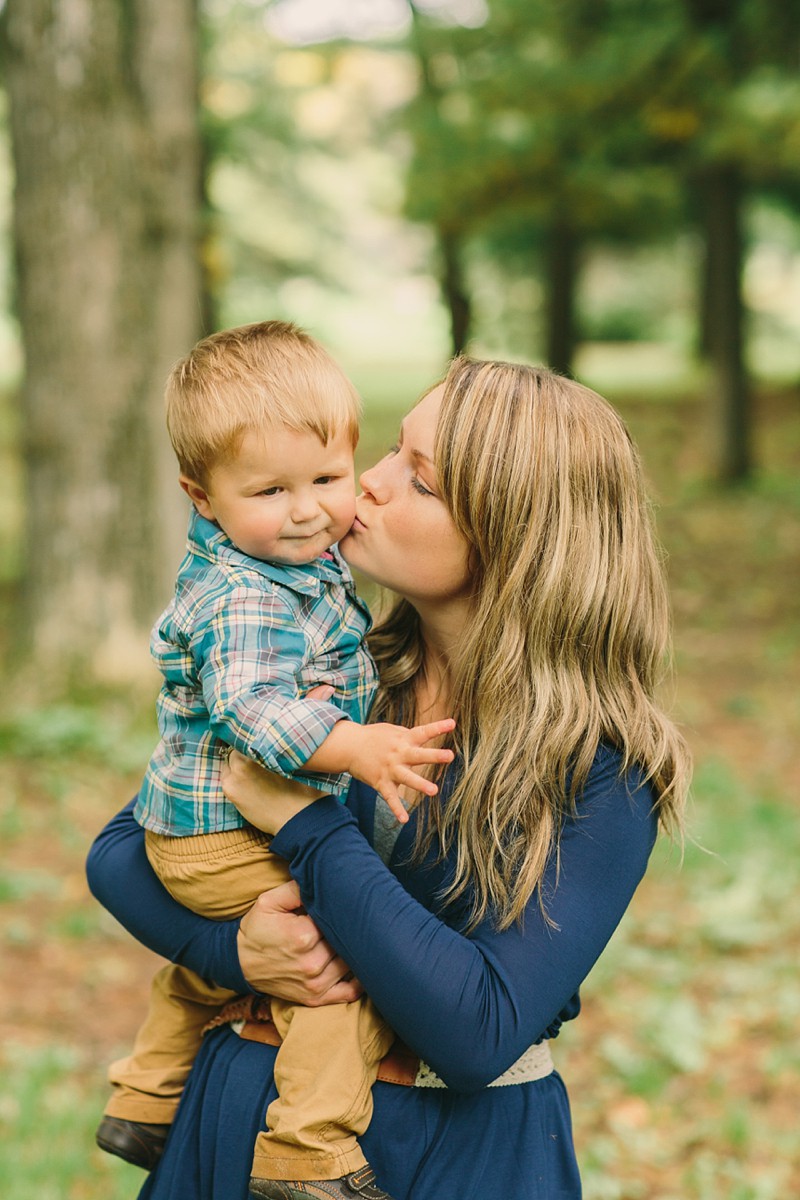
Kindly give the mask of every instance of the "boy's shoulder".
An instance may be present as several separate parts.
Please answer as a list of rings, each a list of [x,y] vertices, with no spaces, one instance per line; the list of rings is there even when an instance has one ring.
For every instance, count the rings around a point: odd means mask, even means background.
[[[157,622],[156,628],[160,637],[167,631],[167,638],[190,642],[216,628],[219,620],[227,627],[256,622],[271,623],[275,621],[299,623],[301,597],[279,584],[247,561],[240,563],[227,561],[224,557],[211,556],[189,549],[179,569],[172,600]]]

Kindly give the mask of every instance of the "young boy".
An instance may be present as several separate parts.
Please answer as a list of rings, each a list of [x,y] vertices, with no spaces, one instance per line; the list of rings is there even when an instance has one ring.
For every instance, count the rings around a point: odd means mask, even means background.
[[[375,690],[375,670],[363,640],[371,622],[335,545],[353,523],[355,504],[353,455],[361,406],[352,385],[318,343],[294,326],[275,320],[226,331],[204,339],[173,370],[166,385],[167,425],[180,467],[180,483],[192,502],[187,552],[179,571],[174,598],[155,626],[150,647],[164,678],[157,706],[161,739],[150,761],[136,807],[151,865],[175,898],[201,914],[219,919],[242,915],[262,892],[289,879],[285,864],[269,854],[269,837],[248,823],[222,793],[219,766],[231,746],[271,770],[343,797],[352,774],[379,790],[401,822],[408,818],[397,789],[403,781],[432,796],[436,786],[414,770],[425,763],[451,761],[450,751],[423,748],[425,741],[452,728],[452,722],[411,730],[385,724],[363,725]],[[276,1085],[291,1084],[270,1106],[254,1152],[251,1192],[260,1197],[383,1197],[356,1140],[371,1118],[371,1085],[394,1036],[365,997],[359,1003],[311,1009],[271,999],[271,1016],[283,1039],[275,1066]],[[149,1168],[158,1160],[205,1025],[233,994],[178,966],[166,966],[154,979],[149,1012],[130,1057],[113,1064],[108,1075],[115,1089],[96,1136],[101,1148]],[[333,685],[336,703],[305,697],[319,684]]]

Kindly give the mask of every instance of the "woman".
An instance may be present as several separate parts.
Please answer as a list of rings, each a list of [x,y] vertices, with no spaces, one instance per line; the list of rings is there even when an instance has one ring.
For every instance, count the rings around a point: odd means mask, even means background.
[[[89,860],[94,893],[144,942],[231,987],[252,989],[338,1001],[356,995],[345,962],[418,1062],[411,1086],[378,1081],[373,1119],[361,1145],[393,1200],[447,1200],[505,1196],[573,1200],[580,1196],[566,1093],[546,1045],[579,1010],[579,988],[621,918],[645,870],[658,825],[679,830],[690,766],[684,741],[653,699],[668,643],[668,604],[635,449],[614,410],[591,391],[542,369],[461,359],[406,418],[398,445],[363,477],[356,522],[341,547],[350,564],[399,597],[371,638],[383,685],[374,717],[412,725],[454,715],[456,761],[440,779],[440,793],[399,830],[371,789],[354,784],[346,807],[299,789],[293,794],[242,759],[231,764],[225,790],[250,819],[275,834],[273,850],[288,862],[309,918],[282,915],[274,898],[246,916],[238,933],[242,971],[235,961],[236,925],[208,925],[160,895],[142,857],[139,832],[124,813],[101,836]],[[228,1025],[207,1035],[162,1161],[141,1194],[155,1200],[245,1200],[251,1145],[270,1098],[273,1048],[259,1040],[250,1021],[242,1038]],[[287,947],[286,922],[300,921],[314,965]],[[320,980],[314,990],[297,983],[303,972]],[[130,881],[125,900],[116,893],[120,873]]]

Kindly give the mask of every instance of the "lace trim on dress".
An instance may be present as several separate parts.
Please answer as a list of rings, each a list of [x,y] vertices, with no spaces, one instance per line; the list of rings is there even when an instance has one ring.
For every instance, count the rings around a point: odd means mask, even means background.
[[[491,1087],[508,1086],[534,1081],[545,1077],[553,1072],[554,1066],[548,1042],[544,1042],[529,1047],[518,1060],[500,1076],[487,1085]],[[443,1088],[447,1086],[426,1063],[420,1061],[414,1085],[415,1087]]]

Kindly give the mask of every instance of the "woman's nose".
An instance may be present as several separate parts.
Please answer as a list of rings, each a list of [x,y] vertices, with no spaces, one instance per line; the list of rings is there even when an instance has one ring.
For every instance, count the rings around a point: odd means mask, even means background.
[[[381,469],[384,459],[379,463],[365,471],[359,477],[359,483],[362,491],[377,503],[383,503],[387,497],[388,491],[386,475]]]

